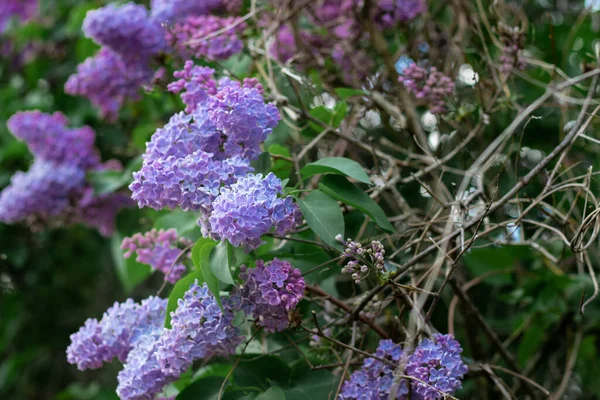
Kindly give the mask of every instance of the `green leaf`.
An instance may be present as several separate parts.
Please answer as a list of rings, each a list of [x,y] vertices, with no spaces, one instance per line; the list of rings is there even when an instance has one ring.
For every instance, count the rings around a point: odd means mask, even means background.
[[[224,380],[224,378],[216,376],[212,376],[197,380],[190,385],[175,398],[178,400],[217,400]],[[228,382],[227,382],[224,389],[232,385]]]
[[[330,125],[333,119],[333,112],[325,106],[317,106],[309,111],[309,114],[315,118],[321,121],[325,124]],[[318,133],[324,130],[323,126],[313,121],[309,121],[309,126],[313,129]]]
[[[334,237],[339,234],[344,235],[345,230],[345,226],[343,214],[337,202],[328,195],[318,190],[310,193],[303,199],[298,199],[297,201],[308,224],[313,231],[326,243],[335,248],[341,248],[341,244]]]
[[[317,174],[325,174],[329,173],[348,176],[361,182],[370,184],[371,183],[368,176],[362,166],[355,161],[342,157],[328,157],[306,165],[300,171],[304,179]]]
[[[339,381],[339,379],[329,372],[324,370],[318,370],[316,371],[302,371],[298,378],[292,380],[292,386],[288,389],[283,390],[287,400],[303,400],[311,398],[316,399],[327,399],[334,394]]]
[[[320,182],[319,187],[321,190],[335,199],[354,207],[366,214],[378,225],[387,231],[394,232],[394,228],[388,220],[382,208],[366,193],[342,176],[328,175]]]
[[[336,88],[335,91],[339,98],[343,101],[351,97],[359,96],[363,96],[366,95],[365,91],[359,89],[349,88]]]
[[[334,109],[334,113],[332,121],[332,124],[335,128],[339,127],[344,118],[346,117],[347,113],[347,104],[343,102],[339,102],[341,103],[337,103]]]
[[[270,382],[276,383],[280,386],[285,387],[289,385],[291,377],[291,371],[287,364],[280,358],[276,356],[266,356],[250,361],[242,360],[234,371],[234,375],[236,384],[243,387],[257,387],[264,391],[269,389],[271,385]]]
[[[540,326],[539,320],[537,323],[532,323],[530,327],[526,330],[517,350],[517,360],[520,367],[524,367],[526,363],[533,355],[539,347],[543,341],[545,332],[544,328]]]
[[[132,176],[133,172],[141,168],[142,161],[140,157],[133,159],[124,171],[105,170],[101,171],[94,171],[87,173],[87,179],[91,184],[96,195],[102,195],[112,193],[129,184],[133,180]]]
[[[271,157],[269,153],[270,152],[262,152],[257,159],[253,160],[250,164],[254,169],[256,173],[260,173],[264,175],[262,176],[266,175],[271,167]]]
[[[210,261],[211,253],[216,246],[216,242],[210,239],[200,238],[192,248],[191,256],[194,265],[197,270],[201,271],[208,288],[215,297],[220,307],[221,305],[219,279],[214,275],[210,266]]]
[[[178,304],[178,300],[183,297],[186,291],[189,290],[190,286],[197,280],[199,285],[204,282],[202,271],[198,270],[194,270],[179,280],[174,286],[169,296],[167,306],[164,326],[167,328],[171,328],[171,313],[177,309]]]
[[[256,397],[256,400],[286,400],[286,397],[284,393],[279,387],[274,386],[272,387],[266,391],[260,394]]]
[[[221,281],[227,284],[235,284],[230,270],[232,247],[227,241],[221,241],[215,248],[210,256],[210,260],[209,263],[211,272]]]
[[[136,286],[150,276],[152,272],[150,266],[136,262],[134,254],[126,260],[123,256],[123,252],[120,246],[124,237],[118,232],[111,237],[111,242],[110,244],[113,260],[115,264],[117,275],[126,293],[130,293]]]
[[[192,213],[179,210],[174,210],[167,213],[157,218],[154,224],[154,228],[159,229],[168,229],[173,228],[177,229],[178,234],[183,235],[195,229],[198,229],[197,220],[196,216]]]
[[[273,157],[274,156],[279,156],[290,157],[290,153],[287,148],[278,144],[272,144],[268,149],[269,152],[274,159],[274,161],[271,166],[270,171],[274,173],[277,177],[283,180],[289,178],[291,172],[293,167],[293,163],[285,159]]]

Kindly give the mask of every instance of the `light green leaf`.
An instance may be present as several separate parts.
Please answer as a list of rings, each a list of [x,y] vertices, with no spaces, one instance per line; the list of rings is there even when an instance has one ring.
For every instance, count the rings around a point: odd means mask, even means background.
[[[177,229],[179,235],[183,235],[194,230],[195,229],[199,229],[197,223],[197,219],[194,213],[186,212],[179,210],[175,210],[167,213],[157,218],[154,224],[154,228],[159,229],[168,229],[173,228]]]
[[[230,269],[232,249],[233,249],[229,242],[221,241],[214,249],[210,257],[210,261],[209,261],[211,273],[221,281],[227,284],[235,284]]]
[[[347,105],[345,102],[341,102],[336,104],[332,121],[332,125],[336,128],[338,128],[345,117],[346,117],[347,113]]]
[[[339,234],[344,235],[345,229],[345,224],[343,214],[337,202],[328,195],[318,190],[312,192],[303,199],[298,199],[297,201],[308,224],[313,231],[326,243],[335,248],[341,248],[341,244],[334,237]]]
[[[204,281],[202,271],[198,270],[194,270],[179,280],[174,286],[169,296],[167,306],[164,327],[171,329],[171,313],[177,309],[179,299],[183,298],[185,293],[197,279],[200,286]]]
[[[286,397],[284,393],[279,387],[273,386],[266,391],[260,394],[256,397],[256,400],[286,400]]]
[[[363,191],[343,177],[334,175],[330,175],[323,178],[319,185],[321,190],[335,199],[341,201],[346,204],[353,206],[367,215],[378,225],[382,228],[391,232],[395,232],[394,228],[388,220],[382,208],[369,196]]]
[[[201,271],[208,288],[215,297],[220,307],[221,305],[220,293],[219,286],[219,280],[213,273],[210,267],[210,259],[211,253],[216,246],[216,242],[210,239],[200,238],[192,248],[192,260],[196,269]]]
[[[285,159],[274,157],[272,156],[277,156],[290,157],[290,153],[287,148],[278,144],[272,144],[268,149],[269,153],[270,153],[274,160],[269,171],[274,173],[277,177],[283,180],[289,178],[291,171],[293,167],[293,163]]]
[[[363,96],[366,95],[366,92],[362,90],[358,89],[350,88],[336,88],[335,91],[339,98],[343,101],[351,97],[359,96]]]
[[[317,174],[325,174],[329,173],[348,176],[362,182],[370,184],[371,183],[368,176],[362,166],[355,161],[342,157],[328,157],[306,165],[300,170],[301,174],[304,179]]]

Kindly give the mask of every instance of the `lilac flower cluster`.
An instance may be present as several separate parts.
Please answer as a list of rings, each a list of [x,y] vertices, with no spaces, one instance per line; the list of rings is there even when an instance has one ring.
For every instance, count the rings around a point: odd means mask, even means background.
[[[150,57],[155,55],[166,49],[165,34],[159,23],[151,20],[145,7],[134,3],[128,3],[122,6],[117,6],[110,4],[102,8],[88,12],[83,24],[83,31],[85,35],[101,45],[120,55],[125,59],[131,58],[135,61],[145,61]]]
[[[248,315],[252,315],[257,320],[257,324],[265,328],[266,332],[279,332],[287,329],[289,324],[288,313],[294,309],[303,297],[305,282],[300,270],[292,267],[289,262],[275,258],[270,262],[266,264],[261,260],[257,260],[255,268],[248,268],[244,265],[240,267],[240,274],[243,284],[232,293],[232,301]]]
[[[429,107],[429,111],[434,114],[444,113],[445,109],[445,98],[453,93],[454,89],[454,83],[452,79],[440,72],[434,66],[428,70],[420,66],[415,63],[405,68],[397,80],[404,85],[408,92],[412,93],[416,98],[424,101]]]
[[[223,310],[204,283],[201,287],[196,281],[178,302],[178,308],[172,313],[171,328],[164,331],[157,343],[157,358],[162,371],[167,375],[173,375],[178,376],[187,370],[196,359],[209,359],[216,355],[227,355],[232,354],[243,339],[238,329],[233,326],[233,312],[227,299],[223,299]]]
[[[116,303],[105,312],[103,318],[99,321],[95,319],[88,319],[78,332],[71,336],[71,343],[67,349],[67,359],[69,363],[77,365],[79,370],[99,368],[105,363],[117,358],[124,363],[128,354],[142,337],[161,330],[163,326],[166,309],[167,301],[156,297],[151,297],[136,304],[131,298],[122,303]]]
[[[427,10],[427,6],[425,0],[379,0],[377,3],[377,14],[376,19],[381,26],[388,28],[395,26],[397,23],[411,21],[423,13]]]
[[[196,66],[190,59],[185,64],[183,69],[175,72],[174,77],[179,79],[167,85],[170,92],[177,93],[181,93],[180,96],[186,106],[185,113],[191,113],[200,105],[204,104],[209,95],[214,95],[217,91],[217,82],[213,79],[214,69],[207,67]]]
[[[214,237],[223,240],[227,240],[234,246],[238,247],[242,246],[249,250],[258,248],[261,244],[261,236],[274,229],[278,235],[283,236],[297,226],[301,220],[301,212],[290,196],[283,198],[279,197],[283,192],[280,179],[270,172],[264,179],[261,174],[248,174],[229,187],[221,188],[219,196],[214,200],[212,213],[209,219],[211,232]]]
[[[98,229],[105,236],[110,235],[114,229],[114,221],[116,213],[130,202],[128,198],[118,193],[95,196],[91,187],[86,181],[86,172],[116,168],[121,165],[112,161],[102,165],[97,150],[94,146],[95,134],[90,127],[74,128],[67,127],[68,120],[62,113],[47,114],[36,111],[28,111],[15,114],[8,120],[8,126],[15,136],[25,141],[35,156],[35,160],[29,171],[16,173],[12,178],[9,186],[4,189],[0,195],[0,220],[7,223],[25,221],[32,226],[61,226],[80,222]]]
[[[178,22],[169,29],[167,33],[167,40],[178,53],[185,59],[192,57],[201,58],[206,58],[210,60],[224,60],[235,54],[239,53],[243,47],[243,42],[239,37],[247,26],[240,17],[221,17],[210,15],[201,15],[199,16],[191,16]],[[218,30],[219,34],[214,36]]]
[[[442,399],[446,395],[452,394],[461,387],[462,380],[468,369],[460,355],[462,351],[459,343],[450,335],[434,334],[432,340],[425,338],[408,358],[404,373],[410,379],[402,379],[399,383],[396,398],[400,400],[410,399],[421,400],[433,400]],[[392,366],[373,358],[367,358],[361,368],[353,373],[348,381],[344,383],[339,399],[388,399],[393,383],[394,371]],[[398,364],[402,358],[406,357],[400,345],[395,344],[389,340],[382,340],[375,355]]]
[[[151,399],[163,390],[164,386],[178,379],[180,375],[188,369],[194,361],[201,358],[206,360],[216,355],[228,355],[234,352],[243,339],[238,329],[233,326],[233,313],[227,301],[223,300],[223,311],[204,283],[201,287],[196,281],[178,302],[178,307],[172,314],[171,329],[164,329],[160,332],[153,332],[141,338],[134,349],[129,352],[124,367],[117,376],[118,382],[117,393],[122,400],[134,400]]]
[[[11,18],[18,18],[21,22],[25,22],[33,18],[38,12],[39,4],[39,0],[4,0],[0,2],[0,32],[4,31],[8,23]]]
[[[522,53],[525,37],[523,30],[518,27],[511,27],[503,23],[499,23],[497,29],[500,40],[503,45],[502,55],[500,57],[500,71],[507,73],[514,69],[521,70],[525,70],[526,64],[523,58]]]
[[[185,265],[181,262],[175,262],[182,256],[182,250],[178,249],[178,244],[185,246],[191,245],[190,241],[184,238],[180,238],[175,228],[167,230],[160,230],[152,229],[144,234],[138,233],[130,237],[124,238],[121,247],[122,249],[127,250],[123,257],[128,258],[134,253],[137,253],[136,261],[150,265],[152,269],[160,271],[165,275],[164,280],[174,284],[182,277],[186,270]]]
[[[420,343],[408,360],[405,371],[407,375],[414,377],[425,383],[422,383],[416,380],[411,381],[412,392],[419,398],[427,400],[439,399],[443,397],[440,392],[451,394],[461,387],[461,383],[463,376],[467,373],[468,369],[462,360],[460,354],[462,350],[459,343],[450,335],[433,334],[433,340],[425,339]]]
[[[357,284],[368,275],[370,271],[374,271],[377,275],[385,271],[384,261],[385,251],[384,247],[380,241],[372,241],[369,247],[365,248],[359,243],[355,242],[350,239],[344,240],[342,235],[338,234],[335,239],[345,246],[342,256],[351,260],[342,269],[342,273],[351,274],[352,278]]]
[[[151,13],[152,19],[162,23],[162,22],[173,23],[183,18],[185,18],[191,15],[206,15],[222,6],[222,0],[204,0],[200,1],[196,0],[151,0]]]
[[[387,400],[394,383],[394,367],[375,358],[367,358],[364,362],[363,367],[352,374],[349,380],[344,383],[341,390],[339,398],[345,400],[356,399]],[[399,363],[403,355],[402,347],[388,340],[381,340],[375,354],[379,358],[387,360],[395,364]],[[408,389],[406,382],[402,381],[398,389],[397,399],[407,399]]]

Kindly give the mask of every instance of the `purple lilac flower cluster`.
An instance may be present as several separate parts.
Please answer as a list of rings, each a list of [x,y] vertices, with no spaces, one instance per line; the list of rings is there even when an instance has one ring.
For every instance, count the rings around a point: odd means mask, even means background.
[[[269,173],[264,179],[261,174],[248,174],[229,187],[222,187],[213,204],[213,210],[209,220],[211,232],[214,237],[221,240],[228,240],[233,246],[238,247],[242,246],[249,250],[258,248],[262,242],[260,237],[274,229],[278,235],[283,236],[297,226],[301,220],[301,212],[290,196],[281,199],[283,191],[280,180],[273,173]]]
[[[339,398],[345,400],[356,399],[387,400],[394,383],[394,366],[374,358],[367,358],[364,362],[363,367],[352,374],[349,380],[344,383],[341,390]],[[388,360],[394,364],[398,364],[403,356],[403,351],[401,346],[388,339],[386,340],[381,340],[377,349],[375,355],[381,359]],[[405,399],[409,389],[403,380],[399,385],[397,399]]]
[[[10,19],[13,18],[18,18],[21,22],[25,22],[33,18],[38,12],[39,4],[39,0],[4,0],[0,2],[0,32],[5,30]]]
[[[402,75],[398,77],[399,82],[403,84],[405,88],[417,98],[425,102],[429,107],[429,111],[434,114],[442,113],[446,110],[445,103],[445,98],[453,94],[454,88],[454,83],[451,78],[438,71],[436,67],[431,67],[429,70],[414,63],[404,69]]]
[[[525,70],[526,64],[522,56],[522,52],[525,39],[525,35],[522,29],[516,26],[512,27],[500,22],[497,28],[500,40],[503,45],[502,55],[500,57],[500,71],[507,73],[514,69],[519,70]]]
[[[204,0],[200,1],[196,0],[151,0],[151,13],[152,19],[161,23],[165,22],[172,23],[185,18],[191,15],[206,15],[219,8],[223,5],[223,0]]]
[[[9,186],[4,189],[0,195],[0,220],[7,223],[24,221],[33,226],[55,226],[68,225],[81,222],[97,229],[105,236],[110,235],[114,229],[114,221],[116,213],[131,201],[125,196],[117,193],[98,196],[94,195],[92,187],[86,182],[86,172],[117,168],[121,165],[115,162],[101,163],[98,152],[94,145],[95,135],[93,130],[87,126],[80,128],[69,128],[67,119],[62,113],[48,114],[37,111],[28,111],[15,114],[8,120],[8,127],[15,136],[25,141],[36,158],[29,171],[16,173],[12,178]]]
[[[461,382],[468,369],[460,355],[462,351],[459,343],[450,335],[433,334],[433,340],[425,339],[418,345],[412,355],[408,356],[404,374],[408,376],[409,386],[406,379],[402,379],[399,383],[396,398],[400,400],[410,399],[421,400],[437,400],[452,394],[461,387]],[[394,375],[394,370],[392,366],[373,358],[367,358],[361,368],[353,373],[348,381],[344,383],[339,399],[388,399],[393,385]],[[396,364],[400,363],[401,358],[406,357],[400,345],[396,345],[390,340],[382,340],[375,355],[381,358],[387,359]]]
[[[385,271],[384,261],[385,251],[384,247],[380,241],[372,241],[369,247],[363,247],[360,243],[352,241],[351,239],[344,240],[342,235],[337,235],[336,239],[344,245],[344,251],[342,255],[345,258],[351,259],[342,269],[342,273],[351,274],[352,278],[357,284],[368,275],[370,271],[375,271],[375,273],[380,274]]]
[[[240,277],[244,283],[232,293],[232,301],[248,315],[252,315],[257,320],[257,324],[265,328],[266,332],[279,332],[287,329],[289,324],[288,313],[294,309],[303,297],[305,282],[300,270],[292,267],[289,262],[275,258],[266,264],[261,260],[257,260],[255,268],[248,268],[244,265],[240,267]]]
[[[388,28],[395,26],[400,22],[405,22],[410,21],[427,11],[427,6],[425,0],[379,0],[377,3],[377,10],[376,21],[382,26]]]
[[[164,280],[174,284],[182,277],[186,270],[185,265],[181,262],[176,262],[181,256],[183,252],[178,247],[178,245],[189,246],[192,242],[184,238],[179,237],[175,228],[165,230],[160,230],[152,229],[144,234],[138,233],[130,237],[124,238],[121,247],[122,249],[127,250],[123,257],[128,258],[134,253],[137,253],[136,261],[150,265],[152,269],[160,271],[165,275]]]
[[[79,370],[99,368],[105,363],[117,358],[124,363],[128,354],[140,339],[146,335],[162,330],[166,309],[167,301],[156,297],[151,297],[136,304],[131,298],[122,303],[116,303],[105,312],[103,318],[99,321],[95,319],[88,319],[78,332],[71,336],[71,343],[67,349],[67,359],[69,363],[77,365]]]
[[[239,53],[243,47],[243,42],[239,37],[245,29],[246,25],[240,17],[220,17],[212,15],[200,15],[198,16],[191,16],[178,22],[167,31],[167,40],[182,58],[186,59],[191,57],[202,58],[206,58],[210,60],[224,60],[235,54]],[[217,31],[218,35],[214,36]]]
[[[178,308],[172,313],[171,328],[164,331],[157,343],[157,360],[164,374],[178,376],[187,370],[196,359],[209,359],[216,355],[227,355],[232,354],[243,339],[238,329],[233,326],[233,311],[227,299],[222,300],[223,309],[220,308],[215,298],[210,292],[206,284],[200,286],[196,281],[178,302]]]
[[[468,369],[464,363],[460,355],[462,351],[459,342],[450,335],[433,334],[433,339],[424,339],[419,345],[408,359],[405,371],[408,376],[414,377],[425,383],[422,383],[416,380],[411,381],[412,392],[420,399],[429,400],[439,399],[444,396],[440,392],[451,394],[461,387],[461,383],[463,376],[467,373]]]
[[[163,390],[164,386],[178,379],[180,375],[188,369],[194,361],[201,358],[206,360],[216,355],[232,355],[243,339],[238,329],[233,326],[233,313],[227,301],[223,299],[223,311],[204,283],[201,287],[196,281],[178,302],[178,307],[172,314],[171,329],[163,329],[160,333],[154,332],[142,337],[134,349],[129,352],[124,367],[117,376],[118,382],[117,393],[122,400],[134,400],[151,399]]]

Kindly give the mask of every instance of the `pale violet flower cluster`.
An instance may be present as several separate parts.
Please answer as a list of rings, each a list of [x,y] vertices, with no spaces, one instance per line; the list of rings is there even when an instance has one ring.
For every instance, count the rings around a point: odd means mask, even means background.
[[[361,243],[355,242],[350,239],[344,240],[342,235],[337,235],[336,240],[340,242],[344,247],[343,257],[350,260],[342,269],[342,273],[351,274],[352,278],[357,284],[368,275],[370,271],[374,271],[377,275],[385,271],[384,259],[385,253],[384,247],[380,241],[372,241],[369,246],[363,247]]]
[[[427,69],[414,63],[405,68],[397,80],[404,85],[408,92],[413,94],[418,99],[424,102],[429,107],[429,111],[434,114],[443,113],[446,109],[446,103],[445,99],[453,94],[455,85],[451,78],[445,75],[434,67]]]
[[[299,269],[293,267],[289,262],[275,258],[267,263],[258,259],[255,268],[248,268],[244,265],[240,267],[240,277],[242,281],[242,285],[232,293],[232,301],[248,315],[256,319],[258,325],[263,327],[268,332],[280,332],[288,328],[289,322],[288,313],[294,309],[303,297],[305,286],[305,281]]]
[[[6,29],[7,25],[11,18],[15,18],[22,22],[25,22],[31,19],[38,13],[39,5],[39,0],[4,0],[0,2],[0,33]]]
[[[160,271],[165,275],[164,280],[174,284],[184,275],[186,268],[181,259],[183,252],[177,245],[190,246],[192,242],[184,238],[178,236],[176,228],[165,230],[160,230],[152,229],[144,234],[138,233],[130,237],[124,238],[121,247],[122,249],[127,250],[123,257],[128,258],[137,253],[136,261],[141,263],[150,265],[152,269]]]
[[[88,319],[78,332],[71,336],[71,343],[67,349],[67,361],[77,366],[79,370],[93,369],[100,368],[103,364],[112,361],[115,357],[124,362],[127,356],[141,338],[154,332],[162,330],[165,316],[167,301],[156,297],[151,297],[136,304],[131,298],[122,303],[116,303],[105,312],[103,318],[99,321],[95,319]]]
[[[404,357],[408,357],[405,369],[403,374],[410,378],[394,383],[394,367],[375,358],[367,358],[361,368],[353,373],[343,386],[339,398],[344,400],[365,399],[388,399],[393,385],[397,384],[396,399],[401,400],[437,400],[452,394],[461,387],[461,382],[468,369],[460,355],[462,351],[459,343],[450,335],[433,334],[433,339],[424,339],[410,356],[404,354],[400,345],[395,344],[390,340],[381,340],[375,355],[390,361],[394,364],[398,364]]]
[[[283,190],[281,186],[281,182],[273,173],[269,173],[264,179],[261,174],[248,174],[229,187],[223,187],[213,203],[213,210],[208,220],[210,224],[210,230],[215,238],[222,240],[228,240],[234,247],[243,247],[249,250],[257,248],[262,244],[261,237],[274,229],[275,233],[282,236],[292,230],[301,220],[301,212],[290,196],[282,197]]]
[[[74,364],[81,370],[97,368],[117,357],[124,365],[117,377],[118,382],[117,393],[121,400],[141,400],[154,399],[168,384],[177,380],[191,365],[195,360],[202,359],[207,360],[214,356],[225,356],[233,354],[244,338],[233,324],[233,312],[228,299],[224,299],[222,309],[205,284],[199,285],[196,280],[178,302],[177,309],[171,313],[171,328],[164,327],[167,300],[155,297],[151,297],[137,304],[130,299],[123,303],[117,303],[106,312],[101,320],[89,319],[79,331],[71,336],[71,343],[67,349],[67,359],[69,363]]]
[[[173,23],[179,20],[187,17],[191,15],[203,15],[208,14],[222,6],[222,0],[151,0],[151,13],[152,19],[162,23]]]
[[[90,127],[73,128],[67,127],[68,119],[62,113],[48,114],[37,111],[18,112],[10,118],[7,125],[13,134],[27,143],[35,158],[33,165],[27,172],[18,172],[11,177],[11,182],[0,194],[0,221],[7,223],[25,222],[34,228],[70,225],[77,223],[82,223],[99,230],[101,234],[108,236],[113,232],[116,213],[131,201],[124,195],[116,193],[95,196],[92,186],[86,180],[86,172],[120,168],[120,163],[113,161],[102,164],[97,150],[94,145],[95,133]]]

